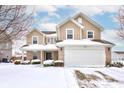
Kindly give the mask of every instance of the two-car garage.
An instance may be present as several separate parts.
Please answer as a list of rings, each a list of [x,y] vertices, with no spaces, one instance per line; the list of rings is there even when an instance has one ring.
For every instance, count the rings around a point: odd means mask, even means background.
[[[65,54],[64,59],[65,66],[69,66],[82,67],[92,67],[90,66],[94,67],[105,66],[105,51],[104,47],[87,46],[86,46],[68,46],[70,47],[65,47],[64,50],[64,56]]]
[[[63,51],[64,58],[63,56],[64,63],[64,66],[71,67],[69,66],[74,67],[104,67],[106,64],[106,56],[105,49],[106,45],[102,43],[96,42],[89,40],[64,40],[64,41],[57,43],[57,46],[61,48],[62,46],[63,48],[64,53]]]

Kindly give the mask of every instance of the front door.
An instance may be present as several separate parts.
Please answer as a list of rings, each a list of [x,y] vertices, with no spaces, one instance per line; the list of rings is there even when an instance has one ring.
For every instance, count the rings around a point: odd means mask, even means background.
[[[52,58],[52,53],[50,52],[46,52],[46,60],[51,60]]]

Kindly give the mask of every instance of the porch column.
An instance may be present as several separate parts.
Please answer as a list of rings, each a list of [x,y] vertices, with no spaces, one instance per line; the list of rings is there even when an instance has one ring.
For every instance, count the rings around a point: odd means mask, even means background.
[[[63,48],[59,48],[58,53],[58,60],[64,60],[64,52]]]
[[[41,63],[43,63],[44,59],[44,51],[41,51],[41,56],[40,54],[41,58]]]
[[[22,63],[24,60],[24,51],[22,49]]]

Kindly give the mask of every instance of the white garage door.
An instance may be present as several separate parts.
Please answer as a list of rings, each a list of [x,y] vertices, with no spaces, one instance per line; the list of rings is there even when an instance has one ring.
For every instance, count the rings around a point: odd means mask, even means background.
[[[105,52],[104,47],[65,47],[64,54],[65,54],[64,57],[65,66],[71,66],[75,67],[73,66],[84,67],[98,67],[105,66]]]

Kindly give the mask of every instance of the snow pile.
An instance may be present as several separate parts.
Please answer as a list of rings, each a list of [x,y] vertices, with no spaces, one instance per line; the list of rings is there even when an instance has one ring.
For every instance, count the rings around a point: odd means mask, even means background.
[[[44,63],[42,64],[49,65],[53,64],[54,60],[46,60],[42,62]]]

